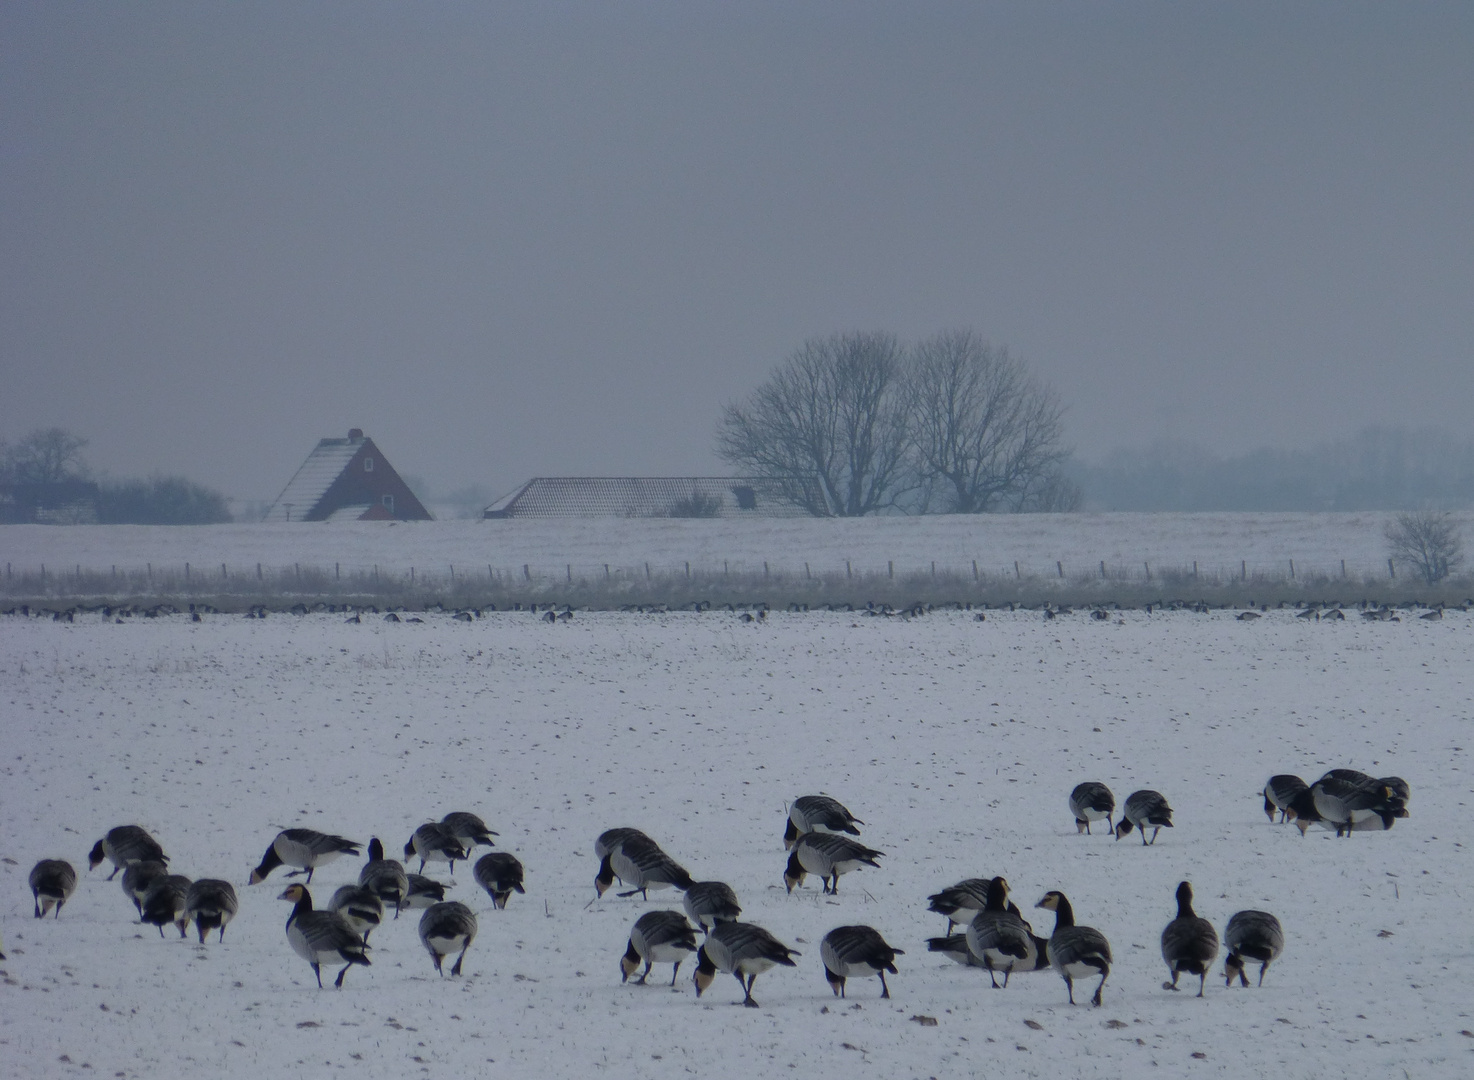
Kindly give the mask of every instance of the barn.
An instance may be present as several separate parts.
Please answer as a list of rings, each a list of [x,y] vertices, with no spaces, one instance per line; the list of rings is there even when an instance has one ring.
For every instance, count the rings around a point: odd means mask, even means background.
[[[637,518],[753,518],[808,516],[804,510],[784,496],[780,482],[763,478],[719,477],[536,477],[484,509],[483,518],[490,519],[592,516]]]
[[[433,519],[431,515],[362,429],[352,428],[346,438],[322,438],[262,518],[265,522],[372,520],[416,521]]]

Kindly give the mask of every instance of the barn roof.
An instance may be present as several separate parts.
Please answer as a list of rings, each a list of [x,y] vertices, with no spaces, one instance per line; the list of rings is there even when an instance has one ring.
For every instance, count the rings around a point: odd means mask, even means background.
[[[317,505],[332,484],[343,472],[365,440],[361,434],[355,438],[322,438],[263,517],[263,521],[303,521]]]
[[[637,517],[790,517],[807,516],[805,511],[784,497],[778,482],[767,479],[732,477],[537,477],[485,508],[484,518],[580,516]]]
[[[263,521],[429,520],[432,516],[361,429],[352,428],[346,438],[322,438],[263,517]]]

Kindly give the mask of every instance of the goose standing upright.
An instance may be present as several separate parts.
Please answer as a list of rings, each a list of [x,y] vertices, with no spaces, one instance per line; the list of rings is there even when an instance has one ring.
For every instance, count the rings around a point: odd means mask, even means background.
[[[791,849],[800,836],[810,832],[833,833],[844,833],[856,836],[861,835],[855,825],[865,824],[839,802],[828,795],[808,795],[796,798],[790,806],[784,837],[785,850]]]
[[[1109,831],[1112,827],[1110,818],[1115,808],[1114,796],[1105,784],[1097,782],[1085,782],[1076,786],[1072,791],[1068,801],[1070,810],[1074,817],[1078,833],[1090,834],[1090,821],[1105,820]]]
[[[444,958],[459,949],[459,954],[451,972],[452,976],[460,975],[465,953],[475,938],[478,929],[476,917],[469,907],[459,902],[436,903],[426,910],[420,921],[419,936],[432,958],[437,973],[443,975],[442,963]]]
[[[377,837],[372,837],[368,846],[368,861],[359,873],[359,885],[373,892],[385,908],[393,908],[396,920],[405,901],[409,886],[408,879],[403,865],[397,860],[386,859],[382,844]]]
[[[1164,982],[1163,988],[1176,991],[1179,975],[1183,972],[1200,975],[1200,990],[1197,996],[1202,998],[1206,977],[1219,951],[1219,939],[1211,922],[1196,915],[1192,905],[1193,892],[1189,883],[1183,880],[1176,889],[1177,916],[1166,925],[1161,936],[1161,952],[1172,977],[1170,982]]]
[[[820,952],[827,980],[835,996],[845,998],[845,985],[848,978],[878,976],[882,985],[881,999],[889,999],[889,992],[885,977],[886,972],[899,973],[895,963],[895,956],[904,955],[904,951],[889,946],[878,931],[869,926],[855,925],[835,928],[825,935],[821,942]]]
[[[322,986],[320,967],[323,963],[344,963],[335,981],[335,987],[341,989],[347,970],[355,964],[371,966],[365,953],[368,946],[343,917],[335,912],[314,910],[310,893],[303,883],[293,883],[278,898],[294,901],[294,908],[286,924],[286,935],[294,951],[311,965],[321,990]]]
[[[654,964],[670,962],[674,965],[670,986],[674,987],[681,963],[697,949],[694,929],[683,914],[674,911],[664,910],[647,912],[636,921],[631,932],[627,949],[620,962],[622,981],[627,981],[643,960],[645,966],[644,971],[636,981],[641,985],[645,984]]]
[[[965,935],[968,947],[989,972],[992,986],[998,988],[994,972],[1001,970],[1005,976],[1003,986],[1007,987],[1010,975],[1015,969],[1030,970],[1036,966],[1037,950],[1028,926],[1020,915],[1007,907],[1007,881],[1001,877],[995,877],[990,883],[985,906],[968,925]]]
[[[483,856],[477,861],[473,869],[475,879],[491,897],[495,908],[499,910],[505,909],[512,892],[525,893],[523,864],[508,852],[494,852]]]
[[[1266,912],[1251,909],[1234,913],[1225,928],[1224,943],[1229,953],[1225,963],[1226,985],[1231,986],[1236,975],[1246,988],[1248,983],[1244,969],[1247,960],[1261,963],[1258,985],[1262,986],[1264,975],[1271,962],[1281,954],[1284,944],[1283,930],[1276,917]]]
[[[89,854],[89,870],[94,869],[106,858],[113,863],[114,869],[106,880],[112,880],[120,870],[135,862],[154,861],[166,864],[170,861],[158,843],[142,827],[135,825],[113,827],[101,840],[97,841]]]
[[[784,945],[768,931],[754,924],[733,921],[719,924],[712,929],[697,952],[697,966],[693,979],[698,999],[709,986],[718,970],[732,973],[744,990],[743,1006],[753,1008],[760,1007],[750,994],[756,977],[775,966],[797,966],[792,957],[801,955]]]
[[[55,907],[57,919],[62,908],[76,887],[76,871],[69,862],[57,859],[42,859],[34,866],[29,875],[29,886],[33,894],[34,918],[42,918]]]
[[[289,865],[299,868],[288,873],[287,877],[294,877],[306,872],[306,882],[310,884],[315,868],[346,854],[360,855],[360,845],[343,837],[302,828],[282,830],[267,848],[259,865],[253,871],[250,877],[250,884],[262,882],[276,867]]]
[[[1154,829],[1150,843],[1154,844],[1161,827],[1172,828],[1172,810],[1163,796],[1156,791],[1145,789],[1134,792],[1125,802],[1122,816],[1115,829],[1116,840],[1131,832],[1133,826],[1140,831],[1143,847],[1148,844],[1145,832],[1148,825]]]
[[[877,859],[885,854],[837,834],[816,832],[810,832],[800,836],[794,845],[784,873],[784,880],[789,894],[796,887],[802,885],[807,872],[819,874],[824,885],[823,893],[837,895],[838,876],[864,865],[879,867]]]
[[[1073,1006],[1073,979],[1099,974],[1100,979],[1092,999],[1092,1005],[1099,1007],[1102,1002],[1102,990],[1110,971],[1112,957],[1109,944],[1104,935],[1092,927],[1075,925],[1073,909],[1066,897],[1061,891],[1050,891],[1038,902],[1037,907],[1056,911],[1056,925],[1048,943],[1048,954],[1051,965],[1066,981],[1070,1002]]]
[[[193,882],[186,893],[185,908],[187,917],[194,921],[201,945],[205,942],[208,931],[215,928],[219,931],[218,941],[223,942],[224,929],[238,912],[238,900],[235,890],[229,882],[219,879],[200,879]]]

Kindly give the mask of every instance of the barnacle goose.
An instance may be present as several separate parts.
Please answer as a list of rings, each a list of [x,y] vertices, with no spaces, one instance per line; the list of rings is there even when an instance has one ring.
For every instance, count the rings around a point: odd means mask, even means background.
[[[1140,830],[1143,846],[1148,844],[1145,832],[1147,826],[1154,827],[1150,843],[1154,844],[1161,827],[1173,827],[1171,816],[1173,811],[1160,793],[1152,790],[1139,790],[1127,798],[1121,819],[1116,826],[1115,834],[1117,840],[1131,831],[1133,826]]]
[[[1338,836],[1349,836],[1359,823],[1377,817],[1385,829],[1398,817],[1407,816],[1403,800],[1394,795],[1392,787],[1358,773],[1355,778],[1344,778],[1328,774],[1311,786],[1311,793],[1317,813],[1334,827]]]
[[[135,825],[126,825],[113,828],[104,837],[96,843],[89,854],[89,869],[95,869],[105,858],[113,863],[114,869],[106,880],[112,880],[120,870],[135,862],[146,861],[155,861],[167,864],[169,860],[158,843],[142,827]]]
[[[1251,909],[1234,913],[1225,928],[1224,943],[1229,953],[1225,963],[1226,985],[1232,986],[1235,975],[1244,987],[1249,985],[1244,969],[1247,961],[1260,962],[1258,985],[1262,986],[1263,977],[1271,962],[1281,954],[1284,944],[1283,930],[1276,917],[1266,912]]]
[[[500,834],[489,829],[481,818],[472,813],[462,811],[445,814],[440,823],[450,834],[461,843],[468,853],[477,845],[495,846],[491,838]]]
[[[524,893],[524,867],[516,857],[506,852],[494,852],[483,856],[477,861],[473,869],[475,879],[490,896],[496,909],[505,909],[512,892]]]
[[[187,917],[194,921],[201,945],[205,942],[206,935],[211,928],[219,931],[218,941],[223,941],[224,929],[238,911],[238,900],[235,890],[229,882],[219,879],[199,879],[192,883],[186,893],[185,908]]]
[[[375,892],[364,886],[346,884],[335,890],[327,909],[342,915],[367,944],[370,933],[383,921],[384,905]]]
[[[452,976],[459,976],[466,951],[474,940],[477,930],[477,918],[468,906],[459,902],[445,902],[435,904],[426,910],[419,924],[419,937],[430,953],[437,973],[443,975],[442,960],[458,949],[459,954],[451,972]]]
[[[141,922],[157,926],[163,938],[165,925],[172,923],[178,928],[181,938],[185,937],[190,917],[187,905],[188,894],[192,881],[184,876],[171,874],[155,881],[143,899]]]
[[[985,907],[991,878],[968,878],[929,896],[928,910],[942,914],[947,918],[949,935],[953,925],[966,925]]]
[[[335,981],[335,987],[341,989],[347,970],[355,964],[371,966],[365,952],[368,946],[343,916],[335,912],[314,910],[310,893],[304,884],[294,882],[278,898],[294,901],[294,908],[286,923],[286,936],[294,951],[312,966],[320,989],[322,985],[320,967],[323,963],[335,964],[340,962],[344,964]]]
[[[1072,907],[1064,894],[1058,891],[1050,891],[1035,906],[1056,912],[1056,925],[1048,943],[1048,955],[1051,966],[1066,980],[1070,1003],[1075,1004],[1073,1000],[1073,979],[1099,974],[1100,981],[1092,998],[1092,1004],[1097,1007],[1101,1006],[1103,985],[1109,975],[1112,958],[1109,944],[1104,935],[1094,928],[1075,925]]]
[[[409,882],[403,865],[397,860],[385,859],[383,845],[377,837],[372,837],[368,846],[368,861],[359,873],[359,885],[373,892],[386,908],[393,907],[397,919],[409,889]]]
[[[421,825],[415,829],[411,837],[403,847],[406,859],[416,854],[420,859],[419,873],[423,873],[427,862],[448,862],[449,872],[454,873],[454,862],[467,859],[468,854],[458,839],[443,825],[434,822]]]
[[[655,963],[672,963],[674,967],[670,986],[674,987],[680,965],[689,956],[697,950],[695,931],[683,914],[669,910],[647,912],[636,921],[631,932],[627,949],[620,961],[622,981],[627,981],[643,960],[646,967],[636,982],[644,985]]]
[[[1287,820],[1292,801],[1309,787],[1304,780],[1294,774],[1277,774],[1268,780],[1263,790],[1264,800],[1264,811],[1272,824],[1277,811],[1280,815],[1281,824]]]
[[[401,909],[424,909],[443,901],[446,885],[434,879],[416,873],[407,873],[407,888],[401,905]]]
[[[683,891],[695,883],[687,871],[677,863],[654,842],[642,835],[626,837],[611,849],[601,865],[601,870],[595,884],[600,896],[609,888],[615,875],[632,888],[618,896],[628,897],[638,893],[648,900],[648,890],[674,886]]]
[[[759,1006],[750,993],[756,977],[775,966],[797,966],[792,957],[800,955],[783,944],[768,931],[754,924],[736,921],[719,924],[713,928],[697,952],[697,965],[693,978],[698,998],[709,986],[718,970],[733,974],[744,989],[743,1005],[754,1008]]]
[[[76,887],[76,871],[70,863],[60,859],[42,859],[34,866],[29,875],[29,886],[33,894],[34,908],[34,917],[42,918],[55,907],[57,919],[62,908]]]
[[[120,882],[124,893],[132,899],[140,917],[142,916],[142,902],[152,884],[168,874],[168,868],[161,862],[150,859],[141,862],[131,863],[125,868]]]
[[[1002,970],[1005,988],[1014,969],[1029,970],[1036,966],[1037,950],[1028,926],[1019,914],[1007,908],[1007,883],[1003,877],[995,877],[990,882],[985,906],[966,928],[965,937],[968,947],[989,972],[993,988],[999,987],[993,972]]]
[[[802,885],[807,873],[819,874],[824,884],[823,893],[837,895],[838,876],[864,865],[878,867],[877,859],[885,854],[840,835],[830,833],[810,832],[800,836],[793,848],[783,877],[788,891]]]
[[[1090,821],[1105,820],[1109,831],[1112,827],[1110,819],[1115,807],[1114,797],[1107,786],[1098,782],[1085,782],[1076,786],[1072,791],[1068,801],[1070,810],[1074,817],[1078,833],[1090,833]]]
[[[790,806],[784,838],[786,850],[791,849],[801,835],[811,832],[842,833],[858,836],[860,831],[854,826],[865,823],[854,816],[838,801],[826,795],[808,795],[796,798]]]
[[[282,830],[274,839],[250,877],[250,884],[262,882],[276,868],[285,864],[300,868],[287,873],[288,878],[305,872],[307,884],[311,882],[315,868],[345,854],[360,855],[360,845],[343,837],[303,828]]]
[[[890,997],[885,975],[887,971],[896,975],[895,956],[904,955],[904,951],[890,947],[876,929],[863,925],[836,927],[821,940],[820,954],[825,968],[826,978],[836,997],[845,997],[845,983],[848,978],[879,976],[882,986],[881,998],[886,999]]]
[[[725,883],[717,881],[695,882],[686,889],[683,898],[683,908],[694,925],[708,933],[717,923],[735,921],[740,917],[741,909],[734,890]]]
[[[1183,972],[1200,975],[1200,989],[1198,997],[1202,997],[1206,978],[1219,949],[1218,936],[1211,922],[1196,915],[1192,906],[1193,891],[1189,883],[1183,880],[1176,889],[1178,915],[1168,923],[1161,934],[1161,952],[1172,977],[1170,982],[1164,982],[1163,989],[1177,990],[1178,977]]]

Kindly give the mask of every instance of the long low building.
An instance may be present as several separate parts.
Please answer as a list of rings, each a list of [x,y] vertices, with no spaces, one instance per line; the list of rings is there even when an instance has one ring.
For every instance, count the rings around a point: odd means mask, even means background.
[[[808,517],[807,511],[786,497],[781,482],[773,479],[730,477],[535,477],[484,509],[484,519],[543,517],[703,518]]]

